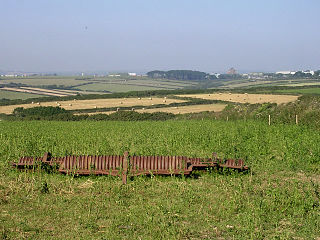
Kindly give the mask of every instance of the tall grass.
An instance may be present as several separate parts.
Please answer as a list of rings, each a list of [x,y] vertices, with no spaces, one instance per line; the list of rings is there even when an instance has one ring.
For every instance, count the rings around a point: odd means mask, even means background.
[[[155,122],[62,122],[28,121],[26,122],[0,122],[0,236],[4,238],[23,239],[73,238],[84,239],[208,239],[216,238],[253,239],[313,239],[320,236],[320,186],[320,136],[317,132],[306,127],[280,124],[269,126],[265,123],[254,121],[177,121]],[[18,172],[9,168],[8,162],[16,160],[23,155],[40,155],[49,150],[54,156],[62,156],[68,154],[121,154],[125,151],[140,155],[163,154],[209,157],[214,150],[221,157],[243,158],[251,168],[250,174],[239,174],[233,173],[226,175],[213,172],[201,174],[199,178],[169,177],[136,177],[123,187],[119,179],[111,177],[74,177],[40,172]]]

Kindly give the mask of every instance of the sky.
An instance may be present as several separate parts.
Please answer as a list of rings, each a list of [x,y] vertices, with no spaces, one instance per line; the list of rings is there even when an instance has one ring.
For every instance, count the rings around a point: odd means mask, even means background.
[[[320,69],[320,0],[314,0],[53,0],[0,0],[0,70],[36,72],[77,72],[100,71],[110,72],[117,71],[144,72],[155,70],[184,69],[225,73],[231,66],[243,72]]]

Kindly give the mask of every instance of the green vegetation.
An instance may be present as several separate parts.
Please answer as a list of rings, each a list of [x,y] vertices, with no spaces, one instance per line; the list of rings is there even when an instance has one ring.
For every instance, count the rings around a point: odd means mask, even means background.
[[[7,99],[9,100],[18,99],[22,99],[22,100],[31,98],[35,98],[44,97],[41,95],[27,93],[19,92],[8,91],[0,90],[0,102],[2,98],[3,99]]]
[[[160,112],[150,113],[140,113],[133,111],[121,111],[113,113],[109,115],[104,114],[88,115],[73,115],[71,112],[59,107],[43,107],[39,107],[29,108],[25,109],[21,107],[15,109],[12,115],[0,114],[0,119],[15,121],[17,120],[24,121],[36,120],[59,121],[79,121],[83,120],[104,121],[143,121],[147,120],[156,121],[162,121],[171,119],[175,118],[175,115],[171,113]]]
[[[148,72],[147,75],[152,78],[161,78],[179,80],[201,80],[210,79],[215,79],[217,78],[213,75],[210,75],[204,72],[187,70],[179,70],[161,71],[156,70],[154,71]]]
[[[277,92],[283,93],[294,94],[315,94],[320,95],[320,88],[318,87],[314,87],[310,88],[310,87],[308,88],[302,88],[288,89],[278,90]]]
[[[320,234],[320,184],[319,180],[320,168],[320,136],[317,131],[301,126],[276,124],[271,126],[258,121],[177,121],[155,122],[48,122],[44,121],[12,122],[1,121],[0,126],[0,205],[0,237],[5,239],[137,239],[316,239]],[[131,180],[123,187],[119,179],[110,177],[77,177],[38,172],[20,172],[10,169],[8,162],[17,160],[21,155],[42,156],[44,152],[49,151],[55,156],[62,156],[68,154],[123,154],[127,149],[131,154],[180,155],[209,157],[214,150],[221,157],[243,158],[251,168],[250,174],[221,174],[214,172],[202,173],[198,178],[174,177],[138,177]]]

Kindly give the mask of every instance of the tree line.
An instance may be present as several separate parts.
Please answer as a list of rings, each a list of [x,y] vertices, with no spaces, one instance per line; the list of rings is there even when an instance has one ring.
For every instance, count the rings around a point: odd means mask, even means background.
[[[147,73],[148,77],[153,78],[161,78],[175,80],[206,80],[227,79],[239,79],[243,77],[239,74],[221,74],[217,77],[216,75],[210,74],[204,72],[188,70],[176,70],[164,71],[154,70],[156,71],[151,71]]]

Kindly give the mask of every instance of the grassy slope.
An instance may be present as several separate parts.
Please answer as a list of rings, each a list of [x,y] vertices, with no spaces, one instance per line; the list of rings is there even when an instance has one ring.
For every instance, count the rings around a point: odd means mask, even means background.
[[[244,239],[289,239],[295,237],[310,239],[320,236],[319,205],[319,178],[320,134],[307,128],[291,125],[277,125],[271,126],[258,122],[184,121],[168,121],[166,122],[0,122],[0,204],[0,233],[2,237],[42,239],[69,239],[73,238],[88,239],[199,239],[225,238]],[[246,175],[233,174],[225,175],[214,173],[201,175],[199,179],[172,177],[136,178],[125,186],[121,186],[121,182],[118,178],[98,177],[89,177],[73,178],[68,176],[40,173],[30,173],[10,171],[6,163],[16,160],[23,155],[41,155],[46,151],[51,151],[54,155],[77,154],[122,154],[127,149],[132,154],[167,154],[209,157],[213,150],[226,157],[243,157],[252,168],[252,172]],[[46,182],[50,193],[44,193]]]

